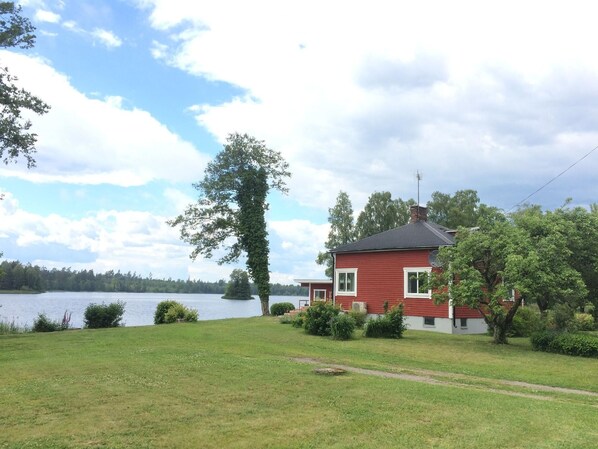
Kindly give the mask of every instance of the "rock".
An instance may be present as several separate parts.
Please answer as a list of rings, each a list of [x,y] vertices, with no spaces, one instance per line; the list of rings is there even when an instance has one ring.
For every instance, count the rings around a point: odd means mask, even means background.
[[[315,374],[325,375],[329,375],[334,376],[341,375],[346,373],[346,370],[339,368],[332,368],[329,367],[325,368],[318,368],[314,369]]]

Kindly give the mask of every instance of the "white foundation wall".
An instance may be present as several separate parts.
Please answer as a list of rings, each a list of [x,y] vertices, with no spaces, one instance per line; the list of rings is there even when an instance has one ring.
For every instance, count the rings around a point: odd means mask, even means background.
[[[482,334],[487,332],[487,326],[483,319],[467,318],[467,327],[464,328],[460,327],[460,319],[455,320],[457,327],[453,327],[453,320],[448,318],[435,318],[434,322],[434,326],[424,325],[424,317],[406,316],[404,321],[408,330],[422,330],[442,333],[455,334]]]

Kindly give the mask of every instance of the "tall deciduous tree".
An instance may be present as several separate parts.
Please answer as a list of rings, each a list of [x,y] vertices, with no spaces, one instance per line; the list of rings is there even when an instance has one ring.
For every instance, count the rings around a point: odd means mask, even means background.
[[[454,196],[436,191],[431,196],[431,200],[427,202],[429,220],[452,229],[456,229],[460,226],[469,227],[477,226],[479,220],[484,217],[498,214],[498,209],[481,203],[476,191],[469,189],[455,192]]]
[[[290,175],[287,164],[280,153],[266,147],[265,143],[245,134],[230,134],[224,148],[206,168],[204,179],[193,186],[201,193],[197,203],[189,205],[185,211],[169,223],[172,226],[180,226],[180,238],[194,246],[191,256],[194,259],[200,255],[210,259],[216,249],[225,248],[225,254],[218,260],[219,264],[236,262],[243,253],[247,256],[246,263],[250,275],[257,287],[263,315],[269,315],[269,251],[265,218],[265,212],[268,207],[266,200],[269,189],[276,189],[283,193],[287,193],[286,180]]]
[[[598,222],[583,208],[570,209],[562,208],[552,211],[543,212],[539,206],[527,206],[511,215],[516,225],[526,231],[532,241],[544,270],[555,274],[542,280],[526,298],[535,301],[543,314],[558,303],[566,303],[572,308],[583,308],[589,288],[595,295],[597,277],[595,269],[598,263]]]
[[[14,84],[16,77],[10,74],[6,67],[0,67],[0,159],[7,164],[10,160],[15,160],[20,156],[26,159],[28,168],[35,166],[35,160],[33,156],[38,135],[29,131],[31,127],[31,121],[22,117],[22,113],[28,110],[38,114],[44,114],[49,110],[49,106],[40,99]],[[21,16],[21,6],[15,6],[14,2],[0,2],[0,48],[7,48],[18,47],[24,49],[32,48],[35,42],[34,27],[27,18]]]
[[[330,250],[338,246],[355,241],[356,236],[355,231],[352,204],[348,195],[346,192],[340,191],[337,197],[335,206],[329,209],[329,214],[328,221],[330,224],[330,229],[327,240],[325,244],[326,249]],[[325,273],[330,279],[333,275],[333,263],[331,254],[328,252],[320,252],[317,257],[316,261],[318,264],[326,266]]]
[[[454,305],[462,305],[478,309],[493,332],[495,343],[507,343],[507,333],[511,326],[513,317],[524,299],[527,303],[536,302],[541,309],[545,310],[557,302],[566,302],[573,305],[581,304],[587,293],[582,277],[570,264],[570,251],[567,247],[567,226],[561,219],[551,214],[543,215],[539,209],[531,209],[514,214],[513,219],[481,220],[479,230],[459,228],[454,246],[440,249],[438,257],[442,264],[443,270],[433,273],[431,283],[435,302],[452,301]]]
[[[360,239],[404,225],[409,221],[410,213],[408,208],[416,202],[412,199],[405,201],[401,199],[393,200],[390,192],[375,192],[371,194],[363,211],[358,215],[356,226],[356,235]]]
[[[466,228],[460,228],[457,234],[455,246],[440,247],[438,257],[443,269],[431,272],[430,286],[433,290],[433,297],[436,303],[450,302],[453,306],[466,306],[479,310],[488,326],[493,330],[495,343],[502,344],[507,342],[507,334],[514,316],[524,297],[519,295],[514,299],[511,307],[504,307],[504,301],[510,297],[511,290],[520,287],[516,281],[520,279],[519,275],[530,275],[523,272],[526,266],[523,261],[527,262],[530,272],[537,265],[537,261],[530,254],[530,243],[525,234],[511,223],[504,221],[485,225],[477,231],[472,231]]]

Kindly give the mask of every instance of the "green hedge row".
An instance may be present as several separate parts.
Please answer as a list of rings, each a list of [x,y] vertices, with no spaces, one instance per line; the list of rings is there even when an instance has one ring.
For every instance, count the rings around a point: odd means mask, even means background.
[[[531,341],[533,350],[577,356],[598,358],[598,337],[588,334],[559,332],[549,331],[545,331],[534,334],[531,338]]]

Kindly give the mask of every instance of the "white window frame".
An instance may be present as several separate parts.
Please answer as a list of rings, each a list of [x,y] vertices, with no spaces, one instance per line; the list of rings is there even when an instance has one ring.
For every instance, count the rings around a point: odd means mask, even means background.
[[[314,289],[313,292],[313,300],[316,301],[326,301],[327,298],[326,297],[327,292],[326,289]],[[316,292],[323,292],[323,297],[321,298],[317,298]]]
[[[432,291],[430,290],[424,293],[409,293],[409,274],[414,272],[419,273],[425,273],[429,276],[431,274],[432,268],[430,267],[404,267],[404,298],[425,298],[430,299]]]
[[[357,296],[357,268],[345,268],[341,269],[335,269],[335,296],[353,296],[353,297]],[[341,274],[354,274],[354,287],[353,291],[345,291],[347,290],[341,291],[339,288],[340,285],[339,278]]]

